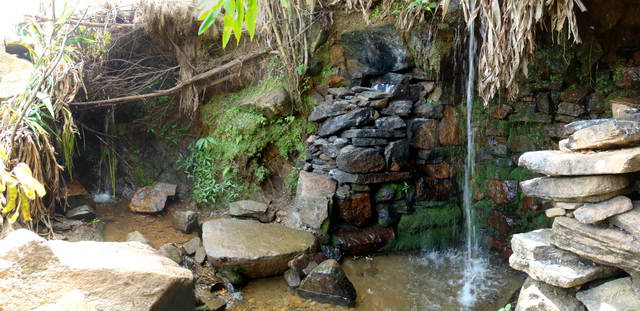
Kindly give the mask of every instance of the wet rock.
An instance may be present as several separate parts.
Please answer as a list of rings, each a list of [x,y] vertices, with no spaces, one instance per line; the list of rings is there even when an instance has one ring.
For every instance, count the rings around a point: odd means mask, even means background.
[[[249,278],[263,277],[281,274],[287,269],[287,263],[297,255],[307,252],[315,246],[315,239],[312,234],[304,231],[295,230],[276,224],[265,224],[255,221],[235,219],[215,219],[203,223],[203,243],[209,262],[216,267],[240,269]]]
[[[297,272],[292,269],[288,269],[284,274],[285,282],[286,280],[287,284],[290,288],[298,288],[301,282],[301,277]]]
[[[506,204],[512,202],[516,198],[517,194],[517,181],[513,180],[498,180],[494,179],[487,181],[489,190],[488,196],[497,204]]]
[[[240,288],[244,286],[248,281],[245,277],[238,269],[234,268],[218,267],[216,275],[224,281],[225,287],[230,288]]]
[[[491,112],[491,116],[496,119],[504,119],[510,114],[513,112],[513,108],[511,106],[504,104],[499,104],[494,107]]]
[[[386,204],[380,203],[379,203],[375,205],[375,207],[376,212],[378,221],[377,224],[384,227],[387,227],[391,225],[392,220],[389,209]]]
[[[64,219],[60,221],[55,221],[52,223],[52,227],[54,231],[58,232],[63,231],[68,231],[72,229],[76,226],[84,225],[82,224],[84,223],[80,220],[76,220]],[[0,228],[2,228],[1,224],[0,223]]]
[[[629,272],[640,271],[640,242],[630,234],[618,229],[601,226],[579,223],[576,219],[565,217],[556,217],[553,222],[551,240],[554,245],[560,248],[576,254],[581,257],[586,258],[601,264],[618,267]]]
[[[613,118],[622,118],[629,117],[635,114],[640,113],[640,100],[631,98],[617,98],[609,101],[611,105],[612,114]]]
[[[405,121],[401,118],[397,116],[391,116],[387,117],[383,117],[376,120],[375,121],[376,127],[380,129],[387,130],[392,130],[404,128],[406,127],[406,125]]]
[[[557,248],[551,244],[551,229],[542,229],[525,233],[513,235],[511,242],[513,253],[509,258],[509,262],[512,268],[525,272],[533,279],[552,285],[564,288],[570,288],[585,284],[591,281],[612,276],[620,271],[616,268],[599,265],[587,259],[584,259],[570,252]]]
[[[617,70],[617,78],[615,82],[617,86],[621,88],[628,89],[636,88],[640,87],[640,66],[630,66],[628,67],[624,66],[620,66]]]
[[[400,181],[409,179],[411,176],[411,172],[384,172],[380,173],[358,174],[353,174],[342,171],[338,169],[333,169],[329,172],[329,176],[334,179],[340,183],[349,183],[366,184],[364,185]]]
[[[348,95],[354,95],[354,93],[349,89],[345,87],[340,87],[336,88],[331,88],[327,89],[327,91],[328,93],[337,97],[344,97]]]
[[[285,88],[281,87],[270,91],[264,94],[259,95],[251,104],[253,106],[257,108],[257,110],[267,118],[270,119],[276,118],[288,115],[291,113],[291,100],[290,96],[288,92]]]
[[[207,311],[222,311],[226,309],[227,302],[223,299],[210,291],[210,289],[206,287],[197,286],[195,289],[195,297],[198,302],[205,305]]]
[[[557,112],[559,114],[577,117],[585,113],[585,108],[581,105],[580,105],[573,103],[569,103],[563,102],[558,105]]]
[[[601,311],[605,310],[618,311],[623,311],[636,310],[640,304],[640,297],[633,289],[631,278],[627,277],[613,280],[589,289],[581,291],[576,294],[576,298],[585,305],[588,311]]]
[[[380,75],[405,69],[410,67],[412,62],[401,35],[400,36],[391,24],[379,27],[371,27],[342,34],[340,44],[343,48],[346,57],[347,71],[352,79],[360,79],[366,76],[371,76]]]
[[[31,77],[34,67],[32,63],[26,60],[19,58],[14,55],[5,53],[4,50],[0,54],[0,100],[5,100],[21,94],[23,93],[30,82]]]
[[[588,111],[593,114],[601,114],[605,113],[606,109],[606,105],[605,103],[606,99],[604,95],[598,92],[596,92],[587,97],[587,111]]]
[[[634,236],[638,240],[640,240],[640,201],[633,201],[633,209],[627,212],[614,216],[609,219],[609,222],[616,227],[621,229]]]
[[[435,148],[437,144],[438,140],[438,121],[430,119],[416,119],[411,124],[409,130],[411,134],[409,137],[412,145],[417,148],[430,150]]]
[[[138,231],[132,231],[134,232],[130,232],[127,236],[127,242],[139,242],[151,246],[151,243],[149,239],[141,233]]]
[[[321,250],[324,255],[327,259],[334,259],[340,262],[343,257],[344,253],[342,249],[338,246],[326,245],[321,245]]]
[[[173,211],[172,216],[172,222],[173,228],[179,231],[186,233],[190,233],[195,230],[198,226],[198,214],[194,211],[184,208],[178,208]]]
[[[390,184],[385,184],[377,191],[374,198],[376,202],[381,203],[393,201],[395,198],[396,191],[396,187],[394,185]]]
[[[636,121],[632,121],[613,119],[613,120],[588,127],[577,131],[570,136],[568,142],[567,147],[572,150],[607,149],[618,147],[630,147],[640,144],[640,122]]]
[[[92,206],[86,205],[82,205],[67,211],[67,212],[65,216],[70,219],[83,220],[90,220],[94,218],[95,218],[95,211]]]
[[[399,116],[404,117],[408,116],[411,112],[413,108],[413,102],[411,101],[403,100],[400,100],[396,101],[392,101],[382,112],[383,115]]]
[[[567,202],[598,202],[609,199],[619,194],[626,192],[630,182],[627,176],[619,175],[601,175],[597,176],[561,177],[542,177],[521,182],[520,185],[522,190],[526,195],[551,200]]]
[[[413,113],[416,117],[423,118],[434,119],[438,119],[442,118],[442,115],[444,106],[442,105],[435,104],[428,102],[422,102],[414,105]]]
[[[194,259],[196,263],[201,264],[205,261],[206,257],[206,252],[203,246],[200,246],[196,251],[195,256],[194,254]]]
[[[345,200],[340,200],[337,205],[340,218],[349,223],[354,224],[358,226],[362,226],[372,217],[373,213],[371,204],[371,200],[368,193],[361,192],[363,193],[357,193],[353,195],[349,199]]]
[[[506,144],[508,140],[504,137],[499,137],[491,136],[489,137],[488,138],[488,142],[489,148],[492,154],[495,155],[503,156],[507,154],[508,150],[508,148]]]
[[[588,95],[589,91],[587,88],[581,86],[575,85],[574,85],[563,91],[560,95],[560,100],[563,102],[574,103],[578,103],[580,102]]]
[[[369,253],[379,249],[388,242],[394,239],[395,235],[393,229],[380,226],[374,226],[356,230],[346,230],[336,233],[334,237],[334,243],[347,253],[352,255],[356,255]]]
[[[201,245],[201,239],[198,237],[194,237],[188,242],[182,245],[182,246],[184,250],[187,255],[192,256],[196,253],[198,249]]]
[[[352,110],[357,106],[349,102],[345,101],[337,101],[334,102],[322,104],[315,106],[312,112],[309,116],[308,120],[312,122],[320,122],[332,117],[343,115]]]
[[[361,148],[350,146],[348,146],[341,149],[336,160],[337,166],[340,170],[350,173],[372,173],[381,171],[385,169],[385,160],[382,154],[373,148]]]
[[[448,146],[462,145],[463,144],[461,131],[459,125],[459,120],[458,115],[454,108],[450,106],[445,106],[443,113],[443,117],[439,124],[438,128],[439,140],[441,145]]]
[[[370,108],[362,108],[353,110],[345,114],[327,119],[320,127],[318,131],[318,135],[322,137],[327,137],[349,128],[364,125],[373,122],[374,110]]]
[[[329,209],[332,205],[332,198],[337,186],[335,181],[328,176],[305,172],[300,172],[298,182],[295,201],[294,202],[296,211],[299,212],[301,224],[315,230],[320,228],[329,215]]]
[[[269,207],[265,203],[249,200],[243,200],[239,201],[233,202],[229,204],[229,214],[236,217],[245,218],[252,218],[265,223],[273,221],[275,217],[275,213],[269,211]]]
[[[172,260],[178,264],[182,264],[182,254],[180,250],[175,244],[171,243],[167,243],[167,244],[162,245],[158,250],[160,254]]]
[[[167,197],[175,195],[176,189],[176,185],[165,183],[154,183],[153,185],[144,187],[137,190],[132,197],[129,205],[130,211],[141,213],[157,213],[164,210]]]
[[[88,241],[95,241],[100,242],[104,240],[103,232],[104,234],[105,224],[102,222],[95,222],[97,223],[85,224],[74,226],[70,231],[63,233],[66,240],[71,242]]]
[[[401,171],[407,169],[410,165],[410,148],[409,144],[407,140],[402,140],[390,142],[386,147],[384,153],[385,160],[387,169],[391,171]]]
[[[0,274],[3,286],[12,290],[2,292],[0,302],[5,310],[32,310],[41,306],[59,301],[66,294],[76,290],[84,294],[88,303],[93,305],[99,310],[128,311],[133,310],[193,310],[193,277],[191,271],[181,268],[174,262],[160,255],[149,246],[138,243],[117,243],[46,241],[30,231],[22,229],[10,233],[8,237],[0,241],[0,260],[3,264]],[[29,265],[30,273],[24,274],[25,262],[34,263]],[[143,295],[132,295],[132,293],[146,293]]]
[[[593,119],[591,120],[582,120],[573,122],[566,125],[565,126],[564,132],[564,136],[567,137],[580,130],[596,125],[604,123],[611,121],[611,119]]]
[[[536,96],[536,106],[537,110],[543,113],[548,114],[552,112],[552,102],[549,96],[549,93],[541,93]]]
[[[386,139],[376,138],[353,138],[352,141],[353,146],[358,147],[363,147],[380,146],[384,146],[388,144],[388,142]]]
[[[556,311],[584,311],[585,309],[583,305],[573,296],[569,290],[552,286],[542,282],[536,281],[531,278],[527,278],[521,290],[516,306],[515,311],[528,311],[533,310]]]
[[[380,129],[352,129],[346,131],[342,133],[342,138],[389,138],[393,137],[393,131]]]
[[[299,275],[303,277],[307,274],[304,270],[313,262],[317,267],[317,264],[322,262],[328,258],[322,253],[314,253],[312,254],[302,254],[295,257],[295,258],[288,262],[288,267]]]
[[[586,203],[574,211],[573,214],[576,220],[584,224],[591,224],[599,222],[611,217],[631,210],[633,207],[631,200],[624,196],[618,196],[608,200],[596,203]]]
[[[349,280],[337,261],[333,259],[328,259],[316,267],[311,272],[301,283],[297,291],[300,296],[304,298],[316,300],[323,303],[327,303],[353,307],[357,296],[356,291],[353,285]]]
[[[442,87],[436,87],[433,91],[428,97],[428,101],[433,102],[439,102],[443,94],[443,92]]]
[[[640,171],[640,147],[609,151],[604,151],[592,153],[569,153],[558,151],[537,151],[524,153],[519,159],[519,166],[524,167],[535,172],[547,175],[554,176],[589,175],[616,174],[622,174]]]
[[[446,179],[452,177],[452,169],[451,165],[447,162],[443,162],[435,164],[427,164],[420,167],[420,170],[425,173],[428,178],[439,179]]]

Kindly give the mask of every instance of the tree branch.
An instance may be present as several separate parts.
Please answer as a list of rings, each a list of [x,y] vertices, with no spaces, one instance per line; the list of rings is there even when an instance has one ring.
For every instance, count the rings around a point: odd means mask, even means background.
[[[165,96],[171,94],[176,93],[183,88],[200,81],[211,77],[226,70],[230,69],[247,61],[258,57],[268,53],[267,50],[250,54],[229,62],[221,66],[197,75],[185,81],[181,81],[175,86],[171,88],[140,95],[134,95],[121,97],[112,99],[108,99],[84,102],[78,102],[70,103],[70,105],[111,105],[119,103],[133,102],[161,96]],[[228,80],[228,79],[223,78],[215,82],[217,83],[215,84]]]

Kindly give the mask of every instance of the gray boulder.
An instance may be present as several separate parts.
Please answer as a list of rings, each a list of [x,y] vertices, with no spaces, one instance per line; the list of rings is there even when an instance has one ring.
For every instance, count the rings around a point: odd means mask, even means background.
[[[229,214],[236,217],[243,218],[252,218],[265,223],[271,222],[275,217],[275,213],[269,211],[269,206],[263,203],[251,200],[243,200],[239,201],[233,202],[229,204]]]
[[[550,200],[566,202],[598,202],[609,199],[623,193],[627,192],[631,182],[627,176],[621,175],[600,175],[596,176],[564,177],[541,177],[521,182],[520,185],[522,190],[526,195]]]
[[[536,281],[531,278],[527,278],[521,290],[516,306],[515,311],[532,311],[536,310],[543,311],[584,311],[585,309],[583,305],[575,298],[569,290],[552,286],[542,282]]]
[[[631,278],[627,277],[610,281],[589,289],[581,291],[576,294],[576,298],[585,305],[588,311],[628,311],[637,310],[640,305],[640,297],[633,289]]]
[[[635,172],[640,170],[640,147],[624,149],[610,151],[606,151],[591,153],[569,153],[558,151],[540,151],[526,152],[520,157],[518,162],[519,166],[524,167],[535,172],[547,175],[554,176],[587,175],[620,174]]]
[[[599,222],[611,217],[631,210],[633,207],[631,200],[624,196],[618,196],[611,199],[597,203],[586,203],[573,212],[575,219],[584,224],[591,224]]]
[[[299,176],[295,199],[294,201],[295,211],[299,216],[299,224],[293,225],[310,228],[314,230],[318,230],[329,216],[329,210],[332,205],[332,199],[337,187],[336,181],[327,176],[301,171]]]
[[[185,208],[178,208],[173,211],[172,216],[172,224],[175,229],[182,232],[186,233],[190,233],[195,230],[198,226],[198,213],[192,210]]]
[[[369,123],[373,122],[374,110],[370,108],[362,108],[353,110],[345,114],[330,118],[324,121],[320,127],[318,131],[318,135],[322,137],[330,136],[348,128],[360,126]]]
[[[381,153],[375,148],[360,148],[351,146],[347,146],[341,149],[336,160],[337,166],[340,170],[350,173],[368,173],[379,172],[385,169],[385,159]]]

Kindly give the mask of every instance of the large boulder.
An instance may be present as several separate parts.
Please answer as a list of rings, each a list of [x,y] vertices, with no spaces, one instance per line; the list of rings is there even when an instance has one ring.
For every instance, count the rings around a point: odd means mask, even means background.
[[[313,299],[324,303],[328,303],[352,307],[354,306],[357,294],[353,285],[349,280],[337,261],[333,259],[329,259],[322,262],[310,272],[297,289],[298,294],[303,297],[309,299]]]
[[[640,121],[632,120],[622,120],[614,119],[609,121],[579,130],[572,134],[568,139],[566,147],[573,151],[597,149],[609,149],[619,147],[630,147],[640,144]]]
[[[174,196],[176,192],[176,186],[177,185],[159,182],[149,186],[143,187],[137,190],[132,197],[129,205],[130,211],[141,213],[156,213],[161,212],[164,210],[167,199],[170,196]]]
[[[516,306],[515,311],[531,311],[535,310],[544,311],[585,311],[584,306],[573,296],[569,290],[552,286],[542,282],[536,281],[529,277],[525,282],[521,290]]]
[[[336,159],[337,167],[341,170],[350,173],[370,173],[379,172],[385,169],[385,158],[376,148],[363,148],[350,146],[346,146],[340,150]]]
[[[34,68],[33,64],[26,60],[17,57],[13,55],[4,53],[4,51],[0,51],[0,100],[5,100],[23,93],[30,81],[32,72],[33,72]]]
[[[627,277],[613,280],[589,289],[581,291],[576,294],[576,298],[585,305],[588,311],[628,311],[637,310],[640,305],[640,297],[633,289],[631,278]]]
[[[527,273],[531,278],[552,285],[564,288],[569,288],[581,285],[594,280],[611,276],[619,271],[615,268],[599,265],[589,260],[580,257],[570,252],[557,248],[551,244],[551,229],[542,229],[514,235],[511,241],[513,252],[509,259],[509,263],[513,268]]]
[[[640,171],[640,147],[592,153],[569,153],[558,151],[536,151],[524,153],[519,159],[519,165],[535,172],[547,175],[554,176],[588,175],[621,174]]]
[[[295,224],[316,230],[320,228],[329,215],[329,210],[332,205],[332,199],[337,187],[336,181],[327,176],[318,174],[300,171],[295,199],[294,203],[295,207],[295,211],[299,216],[300,224]]]
[[[598,263],[621,268],[629,272],[640,272],[640,241],[635,239],[632,235],[621,230],[605,226],[601,226],[586,224],[582,224],[573,218],[563,217],[556,217],[554,221],[552,228],[551,242],[556,246]]]
[[[85,297],[86,302],[99,310],[127,311],[132,310],[194,310],[192,272],[182,268],[147,245],[135,242],[120,243],[47,241],[30,231],[22,229],[13,232],[0,242],[0,304],[4,310],[20,311],[25,310],[32,310],[42,305],[55,304],[68,294],[75,291],[81,292]]]
[[[410,67],[412,63],[409,53],[405,45],[401,34],[396,31],[392,25],[384,25],[386,26],[366,28],[342,34],[340,43],[347,59],[347,69],[351,79],[360,79],[367,76],[381,75],[386,73],[405,69]]]
[[[229,219],[215,219],[203,223],[203,244],[207,255],[208,261],[216,267],[236,270],[251,278],[257,278],[278,275],[284,273],[287,268],[287,263],[297,255],[308,252],[315,246],[315,238],[310,232],[296,230],[276,224],[266,224],[251,220]]]
[[[599,175],[597,176],[563,177],[542,177],[524,181],[520,183],[522,191],[528,196],[563,202],[598,202],[609,199],[622,193],[626,192],[631,183],[628,177],[623,175]]]
[[[265,117],[270,119],[275,118],[281,117],[290,114],[291,110],[291,101],[290,96],[288,92],[285,88],[280,87],[263,94],[262,94],[252,101],[252,106],[256,107]]]
[[[602,202],[594,203],[585,203],[574,211],[574,216],[580,223],[587,224],[598,223],[608,218],[631,210],[633,207],[631,200],[624,196],[618,196]]]

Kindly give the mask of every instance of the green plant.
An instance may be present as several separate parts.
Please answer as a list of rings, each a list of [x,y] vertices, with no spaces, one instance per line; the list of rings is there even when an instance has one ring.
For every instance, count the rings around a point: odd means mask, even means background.
[[[89,225],[96,225],[102,222],[101,221],[99,218],[96,218],[92,219],[90,222],[89,220]]]
[[[413,1],[409,3],[408,8],[409,9],[416,7],[420,7],[422,9],[431,13],[431,14],[435,14],[435,9],[437,9],[439,5],[437,1],[425,0],[413,0]]]
[[[218,15],[224,10],[222,43],[224,49],[233,34],[238,43],[242,34],[243,25],[245,25],[251,39],[253,39],[255,31],[258,12],[258,0],[201,0],[199,4],[200,13],[198,19],[202,22],[197,33],[201,35],[207,31],[214,23]],[[290,4],[288,0],[281,0],[283,3]]]
[[[499,311],[510,311],[512,307],[511,304],[508,304],[498,310]]]

